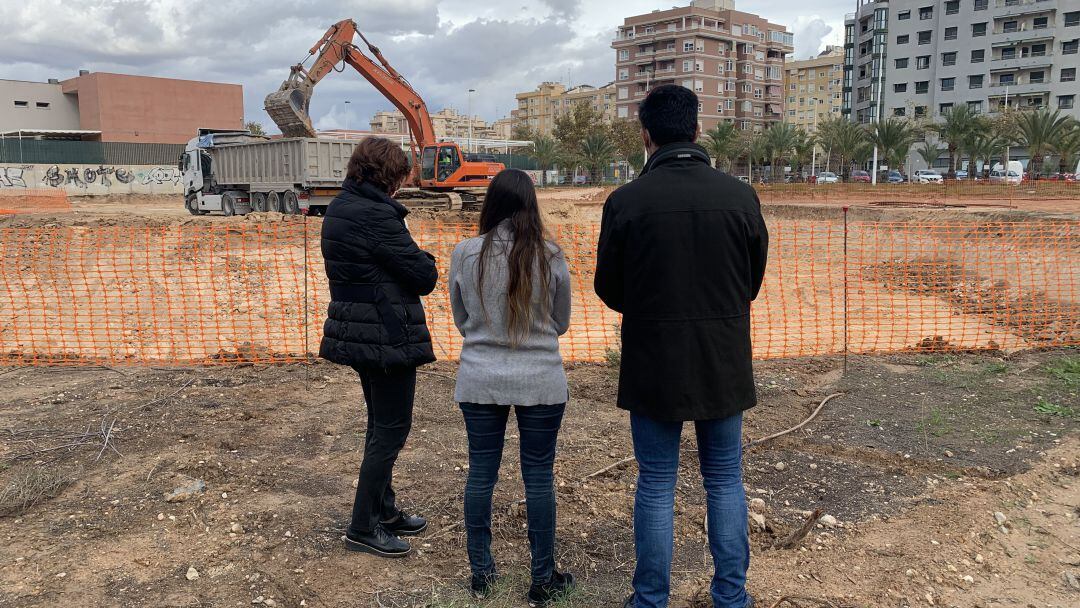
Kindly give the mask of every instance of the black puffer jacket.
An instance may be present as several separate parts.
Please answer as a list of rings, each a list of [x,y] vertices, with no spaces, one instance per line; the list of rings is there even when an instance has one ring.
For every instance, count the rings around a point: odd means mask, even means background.
[[[434,257],[418,247],[405,225],[404,218],[408,212],[402,205],[371,185],[346,179],[341,193],[329,206],[322,226],[321,245],[331,296],[319,356],[333,362],[355,367],[388,369],[418,366],[435,360],[420,296],[433,292],[438,276]]]

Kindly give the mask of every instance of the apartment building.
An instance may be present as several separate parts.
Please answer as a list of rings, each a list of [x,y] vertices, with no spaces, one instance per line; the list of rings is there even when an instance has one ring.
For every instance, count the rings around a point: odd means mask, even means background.
[[[774,122],[781,121],[784,115],[784,57],[793,51],[793,35],[783,26],[771,23],[756,15],[735,10],[732,0],[696,0],[690,5],[627,18],[617,31],[612,46],[616,53],[616,117],[636,118],[638,105],[653,87],[669,84],[679,84],[695,91],[700,99],[699,115],[703,130],[711,129],[721,121],[734,122],[744,130],[759,130]]]
[[[536,133],[543,135],[550,135],[559,116],[572,110],[574,106],[580,103],[590,104],[602,115],[605,122],[610,122],[615,116],[615,84],[610,83],[601,87],[583,84],[568,89],[562,83],[552,82],[545,82],[532,91],[517,93],[516,98],[518,106],[511,113],[512,128],[525,127]]]
[[[814,131],[818,123],[832,116],[840,114],[842,105],[842,86],[844,62],[844,51],[842,47],[829,46],[817,56],[806,60],[788,61],[785,65],[784,89],[786,97],[784,121],[802,128],[810,132]]]
[[[999,112],[1007,104],[1014,108],[1052,107],[1080,118],[1076,103],[1080,88],[1075,77],[1080,63],[1080,0],[948,0],[933,2],[913,0],[893,0],[862,3],[855,14],[846,17],[844,111],[860,122],[871,122],[877,110],[876,88],[882,89],[881,104],[883,115],[933,119],[963,103],[976,112]]]
[[[435,136],[439,140],[454,138],[469,138],[469,126],[472,125],[472,136],[477,139],[493,139],[497,136],[495,129],[481,118],[475,116],[471,117],[463,115],[451,108],[445,108],[431,115]],[[370,121],[371,132],[378,134],[389,134],[404,135],[408,134],[408,125],[403,113],[397,110],[377,112]]]

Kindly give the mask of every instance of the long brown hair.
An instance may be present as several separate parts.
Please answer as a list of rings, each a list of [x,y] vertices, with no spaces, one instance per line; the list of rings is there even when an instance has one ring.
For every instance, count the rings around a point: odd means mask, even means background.
[[[507,257],[509,276],[507,289],[508,331],[511,346],[515,348],[528,338],[533,318],[531,304],[534,287],[533,281],[534,273],[539,280],[540,294],[546,294],[550,286],[550,252],[547,247],[544,227],[539,211],[535,189],[531,178],[521,170],[507,169],[496,175],[489,185],[479,219],[479,233],[484,239],[478,259],[478,289],[483,307],[483,284],[487,259],[499,225],[507,219],[513,235],[513,244]],[[549,305],[547,297],[542,297],[542,310],[546,311]]]

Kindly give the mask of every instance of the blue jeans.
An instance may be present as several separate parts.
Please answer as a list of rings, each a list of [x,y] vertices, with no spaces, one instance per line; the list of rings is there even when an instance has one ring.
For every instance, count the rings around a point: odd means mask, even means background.
[[[553,478],[553,466],[557,437],[566,404],[516,407],[515,412],[519,431],[521,473],[525,487],[529,543],[532,557],[531,571],[532,581],[537,584],[547,583],[551,578],[555,564],[554,549],[555,541],[556,505]],[[492,498],[500,467],[510,406],[461,403],[469,442],[469,472],[464,495],[464,511],[468,554],[473,575],[482,577],[494,574],[496,570],[491,551],[491,522]]]
[[[637,563],[633,580],[636,608],[662,608],[668,606],[673,543],[674,493],[677,481],[682,423],[659,421],[633,413],[631,422],[634,450],[639,469],[634,511],[634,522]],[[738,414],[725,419],[695,422],[701,472],[706,493],[709,547],[715,565],[710,589],[714,608],[744,608],[749,603],[744,584],[750,560],[746,500],[741,478],[741,444],[742,416]]]

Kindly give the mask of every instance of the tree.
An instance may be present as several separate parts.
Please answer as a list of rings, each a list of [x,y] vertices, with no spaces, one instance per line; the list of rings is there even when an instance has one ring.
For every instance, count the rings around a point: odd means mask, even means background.
[[[842,117],[837,116],[827,118],[817,126],[817,136],[822,146],[832,158],[836,159],[838,163],[838,173],[847,176],[852,161],[867,157],[866,152],[869,145],[868,134],[862,127]]]
[[[642,138],[640,123],[634,120],[622,118],[613,120],[608,129],[619,160],[629,161],[635,153],[643,153],[644,145]]]
[[[550,137],[544,136],[537,136],[532,140],[532,144],[527,152],[528,157],[535,159],[541,170],[541,187],[545,186],[546,178],[546,172],[556,163],[560,156],[560,150],[556,141]]]
[[[870,141],[878,147],[880,157],[884,158],[885,164],[890,168],[903,167],[911,148],[922,136],[921,130],[913,124],[903,119],[895,118],[889,118],[875,123],[868,130]]]
[[[967,149],[970,160],[968,172],[969,179],[975,179],[977,174],[976,168],[979,164],[979,161],[983,161],[984,166],[990,166],[995,155],[1002,153],[1008,144],[1007,139],[995,133],[991,128],[976,135],[969,143]]]
[[[964,145],[970,142],[973,135],[981,128],[985,126],[983,120],[970,110],[965,103],[952,108],[944,113],[942,122],[931,125],[930,129],[937,133],[940,140],[946,143],[949,160],[949,167],[948,178],[954,178],[959,158],[963,152]]]
[[[265,131],[263,127],[260,122],[254,121],[250,121],[245,124],[245,129],[249,131],[251,135],[258,136],[264,136],[266,135]]]
[[[731,162],[739,155],[739,134],[733,122],[721,122],[714,128],[705,133],[701,142],[703,146],[714,160],[716,169],[720,169],[722,163],[728,164],[729,170]]]
[[[814,158],[814,151],[817,146],[817,142],[816,138],[800,127],[797,131],[797,139],[794,147],[793,156],[793,162],[795,163],[797,176],[798,181],[802,181],[805,165],[812,162]]]
[[[928,168],[933,166],[941,154],[942,150],[936,145],[929,142],[923,142],[923,145],[917,148],[916,151],[925,162],[927,164]]]
[[[795,146],[799,140],[796,126],[786,123],[775,123],[763,132],[771,165],[773,179],[777,180],[778,176],[782,179],[786,159],[790,159],[794,153]]]
[[[577,103],[570,111],[561,114],[555,118],[552,135],[564,150],[572,150],[576,148],[589,136],[604,133],[608,130],[604,123],[602,114],[590,103],[582,101]]]
[[[607,133],[600,132],[588,134],[580,143],[577,150],[578,161],[590,174],[594,183],[602,181],[604,169],[610,164],[615,157],[617,152],[615,146]]]
[[[512,139],[520,141],[532,141],[539,135],[533,131],[526,123],[520,123],[513,126],[511,136]]]
[[[1051,146],[1054,154],[1058,156],[1059,164],[1059,172],[1064,173],[1072,173],[1076,171],[1078,159],[1080,156],[1080,122],[1072,121],[1069,128],[1058,134]]]
[[[755,162],[761,164],[768,153],[768,143],[763,132],[749,131],[745,131],[740,141],[740,156],[746,156],[748,163],[748,172],[749,178],[752,182],[754,178],[753,166]]]
[[[1033,176],[1041,175],[1044,157],[1053,151],[1053,145],[1058,135],[1068,131],[1073,119],[1067,115],[1061,115],[1060,110],[1045,108],[1019,113],[1016,117],[1016,126],[1018,133],[1018,143],[1026,148],[1030,159],[1029,164],[1029,173]]]

